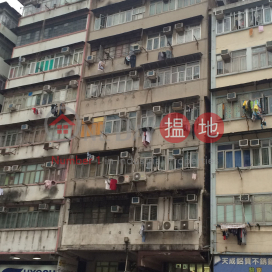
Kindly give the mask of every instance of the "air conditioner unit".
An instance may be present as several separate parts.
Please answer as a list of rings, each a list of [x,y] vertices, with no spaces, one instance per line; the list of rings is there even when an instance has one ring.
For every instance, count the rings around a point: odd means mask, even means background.
[[[150,70],[152,71],[148,71],[146,75],[147,75],[147,78],[151,80],[155,80],[157,78],[156,73],[156,71],[154,70]]]
[[[154,106],[153,109],[153,113],[155,113],[157,115],[162,115],[163,113],[162,107],[160,106]]]
[[[229,61],[231,57],[230,55],[230,51],[229,53],[228,49],[224,50],[221,50],[221,56],[224,62],[225,61]]]
[[[70,53],[70,48],[68,47],[64,47],[61,49],[61,53],[65,55],[69,55]]]
[[[113,206],[111,206],[111,213],[122,213],[123,212],[123,208],[117,205]]]
[[[120,153],[120,158],[122,159],[129,158],[129,154],[130,155],[128,151],[125,151]]]
[[[16,172],[17,173],[21,172],[21,166],[17,165],[13,165],[12,168],[12,172]]]
[[[118,175],[117,183],[120,184],[127,184],[131,182],[131,175],[120,175],[119,177]]]
[[[69,86],[73,88],[77,88],[78,86],[78,81],[76,80],[72,80],[69,82]]]
[[[186,198],[187,202],[197,202],[197,195],[195,194],[187,194]]]
[[[45,143],[43,149],[48,150],[54,149],[55,147],[53,142],[47,142],[49,143]]]
[[[182,102],[180,101],[176,102],[173,102],[172,105],[172,109],[175,110],[182,110]]]
[[[153,151],[153,155],[161,155],[162,153],[162,152],[161,148],[155,148]]]
[[[141,53],[141,48],[140,44],[132,44],[131,46],[131,50],[134,51],[134,54],[138,54]]]
[[[146,221],[145,224],[145,231],[153,231],[160,230],[160,225],[158,221]]]
[[[235,92],[231,93],[228,93],[227,96],[227,100],[228,102],[237,101],[238,100]]]
[[[8,109],[10,112],[16,111],[17,109],[15,104],[9,104]]]
[[[12,172],[12,167],[10,166],[4,166],[3,171],[4,172]]]
[[[260,140],[258,139],[252,139],[254,140],[250,140],[250,146],[253,147],[260,147]]]
[[[7,211],[6,207],[2,206],[0,206],[0,213],[6,213]]]
[[[174,230],[175,224],[175,222],[173,221],[164,221],[163,224],[163,230],[169,231]]]
[[[180,149],[173,149],[172,151],[172,155],[175,157],[181,157],[182,155],[182,150]]]
[[[88,115],[89,116],[84,116],[83,118],[83,122],[86,124],[91,124],[92,122],[92,117]]]
[[[50,85],[46,85],[44,86],[43,87],[43,91],[48,92],[46,93],[51,93],[52,91],[52,89]]]
[[[127,117],[127,113],[125,112],[119,112],[119,118],[124,119],[128,118]]]
[[[267,43],[266,41],[266,47],[267,51],[272,51],[272,41],[268,41]],[[270,5],[271,5],[271,4],[270,3]]]
[[[244,195],[240,195],[240,201],[243,202],[250,202],[250,195],[248,194],[242,194]]]
[[[86,62],[90,64],[93,64],[95,61],[95,56],[93,55],[89,55],[91,56],[87,56]]]
[[[27,124],[23,124],[22,126],[21,124],[21,130],[24,131],[31,131],[31,127]]]
[[[239,140],[239,147],[242,148],[248,148],[249,147],[249,143],[248,139],[242,139],[244,140]]]
[[[132,197],[131,202],[131,204],[137,205],[141,204],[141,198],[139,197]]]
[[[223,10],[220,10],[215,12],[215,16],[217,20],[223,20],[224,19],[224,15]]]
[[[54,162],[47,162],[43,164],[42,167],[45,168],[56,168],[56,163]]]
[[[135,172],[133,175],[133,181],[135,182],[142,181],[146,181],[146,176],[145,172]]]
[[[47,204],[39,204],[38,209],[39,210],[48,211],[49,209],[49,205]]]
[[[130,71],[129,73],[129,77],[133,79],[138,79],[139,77],[138,78],[138,74],[137,70],[133,71]]]
[[[14,152],[15,150],[10,149],[12,148],[4,148],[6,149],[1,149],[1,155],[6,156],[4,155],[9,155],[14,154]]]
[[[226,5],[226,0],[216,0],[217,5],[218,7]]]
[[[184,28],[183,23],[177,23],[176,25],[175,23],[175,28],[176,32],[180,33],[178,32],[184,32]]]
[[[27,64],[26,59],[25,57],[21,57],[19,60],[20,64],[25,65]]]
[[[181,221],[180,224],[180,230],[189,230],[189,221]]]
[[[93,155],[92,155],[88,157],[88,160],[92,162],[93,163],[97,161],[95,156]]]
[[[163,34],[168,34],[172,33],[172,29],[171,26],[166,26],[168,27],[164,27],[163,30]]]

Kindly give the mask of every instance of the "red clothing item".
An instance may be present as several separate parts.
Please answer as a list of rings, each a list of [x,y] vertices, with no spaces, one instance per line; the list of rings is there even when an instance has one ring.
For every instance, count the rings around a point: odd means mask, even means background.
[[[115,179],[111,179],[110,182],[110,189],[112,190],[116,190],[117,188],[117,180]]]

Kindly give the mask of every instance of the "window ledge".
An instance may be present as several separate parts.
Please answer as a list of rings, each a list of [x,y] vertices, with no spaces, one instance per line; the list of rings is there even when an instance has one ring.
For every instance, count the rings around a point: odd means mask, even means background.
[[[4,229],[0,229],[0,232],[4,232],[5,230],[5,232],[18,231],[36,231],[51,230],[57,230],[60,228],[58,227],[42,227],[38,228],[16,228]]]
[[[113,96],[127,94],[132,93],[140,90],[138,89],[137,91],[136,89],[134,90],[128,91],[120,93],[117,93],[108,95],[98,96],[100,97],[86,98],[85,96],[84,100],[86,101],[93,100],[101,99],[101,98],[103,99],[109,97],[109,98]]]
[[[266,66],[268,67],[264,67],[256,69],[248,70],[239,72],[224,74],[215,76],[217,77],[215,78],[219,78],[229,76],[242,74],[247,73],[259,71],[263,70],[270,69],[272,68],[272,66]]]
[[[239,167],[240,170],[259,170],[268,169],[272,169],[272,165],[270,166],[257,166],[243,167]],[[216,172],[220,172],[237,171],[238,173],[238,169],[236,168],[232,168],[228,169],[216,169]]]
[[[8,185],[1,185],[0,188],[3,189],[9,189],[21,187],[34,186],[38,186],[45,185],[45,183],[33,183],[35,184],[30,184],[22,185],[24,184]],[[57,180],[56,184],[65,184],[65,181],[60,181],[58,182]]]

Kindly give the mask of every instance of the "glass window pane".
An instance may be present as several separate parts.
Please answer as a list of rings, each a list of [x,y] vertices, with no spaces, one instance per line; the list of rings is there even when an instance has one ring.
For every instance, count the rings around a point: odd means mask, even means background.
[[[242,223],[243,221],[243,209],[242,205],[235,205],[235,222],[238,223]]]
[[[232,215],[234,215],[233,212],[233,205],[226,205],[226,222],[229,223],[233,223],[234,216]]]
[[[251,165],[250,162],[250,150],[244,150],[243,153],[244,167],[249,167]]]
[[[232,168],[233,166],[233,155],[232,151],[227,151],[226,154],[226,168]]]
[[[224,215],[224,206],[217,206],[217,223],[223,223],[225,222]]]
[[[218,152],[217,157],[218,162],[217,163],[217,167],[220,168],[224,168],[224,152]]]
[[[150,220],[155,220],[153,221],[157,220],[157,206],[153,206],[153,204],[150,208]]]
[[[249,205],[247,204],[244,205],[245,218],[245,222],[251,222],[253,221],[252,216],[252,206],[250,203]]]
[[[197,204],[189,204],[189,219],[197,219]]]
[[[255,204],[254,206],[254,210],[255,222],[263,222],[262,208],[262,204]]]
[[[242,163],[241,158],[241,151],[239,150],[240,151],[235,151],[235,167],[241,167]]]
[[[269,165],[269,149],[267,148],[262,148],[262,165]]]
[[[253,156],[253,166],[259,166],[260,164],[260,158],[259,149],[254,149],[252,150]]]
[[[268,222],[272,222],[272,204],[270,203],[268,204],[264,204],[265,206],[265,221]]]

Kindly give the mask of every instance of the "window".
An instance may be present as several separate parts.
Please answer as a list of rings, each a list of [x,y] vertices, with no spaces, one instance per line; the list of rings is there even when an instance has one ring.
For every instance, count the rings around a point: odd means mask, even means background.
[[[200,77],[200,62],[192,62],[194,63],[189,63],[177,66],[160,69],[159,68],[156,72],[157,76],[156,80],[152,81],[148,79],[146,74],[145,72],[144,84],[144,88],[150,88],[165,85],[177,83],[192,80],[199,79]]]
[[[196,168],[198,167],[198,153],[197,149],[195,150],[186,150],[189,148],[185,148],[183,149],[184,151],[184,166],[183,166],[185,169]]]
[[[238,143],[221,145],[218,145],[217,150],[217,169],[228,169],[240,167],[260,166],[264,166],[271,165],[271,149],[272,147],[271,140],[260,140],[261,146],[256,148],[243,149],[241,150]]]
[[[234,51],[230,53],[231,55],[231,57],[229,61],[225,61],[219,60],[217,62],[217,73],[218,75],[222,74],[233,73],[247,70],[246,57],[246,49],[244,50]]]
[[[184,32],[177,33],[177,44],[180,44],[190,42],[195,40],[196,38],[197,40],[201,39],[201,26],[199,25],[195,25],[193,26],[186,26]]]
[[[17,41],[16,46],[20,46],[32,43],[37,42],[40,40],[40,36],[41,32],[40,30],[35,30],[37,31],[33,31],[29,33],[21,35],[17,37]]]
[[[173,151],[171,150],[169,150],[168,165],[168,170],[171,170],[182,169],[183,162],[183,158],[181,157],[177,158],[173,156]]]
[[[263,224],[272,222],[272,218],[271,214],[272,208],[272,195],[251,195],[250,198],[250,202],[246,203],[241,203],[239,196],[217,197],[217,223],[256,223]]]
[[[46,137],[46,141],[53,141],[62,140],[68,138],[70,138],[72,133],[72,125],[64,121],[60,121],[62,122],[59,122],[55,125],[51,125],[48,129],[48,131]]]
[[[197,220],[197,203],[192,203],[186,202],[186,198],[184,197],[180,197],[178,198],[173,198],[173,219],[174,221],[189,220]]]
[[[129,112],[131,113],[126,113],[128,114],[128,118],[126,119],[122,119],[118,116],[120,115],[114,115],[108,116],[106,117],[105,128],[105,132],[106,134],[123,132],[128,131],[135,130],[136,128],[136,112]]]
[[[107,199],[106,201],[102,199],[101,200],[97,199],[97,201],[87,202],[81,202],[77,203],[72,201],[69,212],[69,220],[68,224],[99,224],[120,223],[127,223],[129,220],[129,214],[130,200],[115,200]],[[123,208],[123,213],[111,213],[111,206],[119,206]]]
[[[158,205],[158,199],[148,199],[144,202],[146,202],[146,204],[142,204],[141,207],[141,221],[157,221]]]
[[[266,50],[266,46],[260,46],[262,47],[252,48],[252,68],[254,69],[258,69],[264,67],[271,66],[272,64],[272,52],[270,52]]]
[[[0,186],[14,185],[23,184],[28,184],[43,183],[45,180],[50,179],[48,180],[63,181],[64,179],[65,169],[50,169],[44,168],[43,169],[42,164],[35,164],[31,165],[22,165],[21,168],[21,172],[17,173],[4,173],[2,167],[0,170]]]
[[[9,131],[11,132],[0,133],[0,147],[6,147],[19,145],[21,142],[21,138],[22,134],[17,131]]]
[[[162,33],[155,33],[157,34],[148,35],[147,44],[147,50],[153,50],[165,47],[167,47],[169,42],[172,46],[172,35],[166,35]]]
[[[103,57],[104,59],[115,58],[125,57],[129,55],[129,52],[134,51],[133,47],[131,47],[135,44],[140,43],[139,41],[134,41],[136,42],[126,42],[122,44],[117,44],[113,46],[109,47],[105,47],[104,49],[104,53]],[[99,51],[97,54],[98,55]]]
[[[141,6],[143,7],[133,8],[129,10],[125,11],[124,11],[110,15],[105,16],[101,14],[100,16],[95,18],[95,21],[94,30],[97,30],[117,25],[122,24],[136,20],[142,19],[144,16],[145,10],[145,6]]]
[[[246,28],[247,27],[251,27],[266,24],[271,22],[271,9],[269,5],[264,5],[257,7],[243,10],[236,12],[229,13],[224,15],[225,16],[223,20],[217,20],[217,34],[219,34],[237,30]]]
[[[177,0],[178,8],[182,8],[196,4],[201,2],[201,0]]]
[[[34,206],[28,207],[29,206],[17,207],[11,207],[7,208],[7,213],[0,213],[0,229],[19,228],[26,228],[49,227],[57,227],[58,225],[59,213],[60,209],[60,205],[50,205],[49,210],[47,212],[38,210],[38,206]]]
[[[91,94],[95,96],[103,96],[126,92],[139,89],[139,79],[135,80],[133,80],[128,76],[120,76],[122,77],[118,77],[105,80],[92,82],[87,85],[87,88],[86,97],[90,96],[90,92],[91,85],[92,87],[92,92]],[[97,95],[95,92],[95,95],[93,91],[97,91]],[[93,86],[98,86],[96,87]]]
[[[152,1],[150,4],[149,14],[150,16],[158,14],[169,11],[175,10],[175,0],[169,0],[168,2],[160,1]]]

